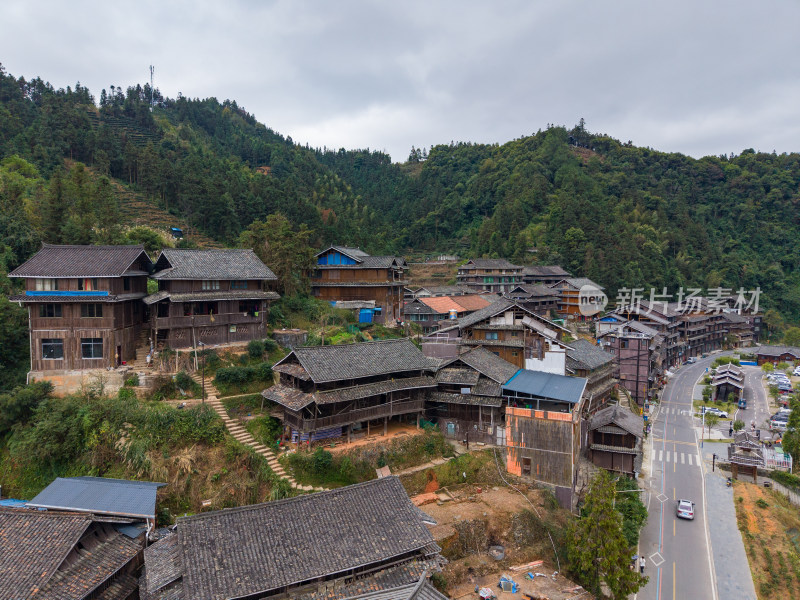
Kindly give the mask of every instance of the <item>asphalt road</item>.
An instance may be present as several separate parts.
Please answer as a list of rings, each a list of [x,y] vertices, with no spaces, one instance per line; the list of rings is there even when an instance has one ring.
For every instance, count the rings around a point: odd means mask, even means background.
[[[649,582],[637,595],[637,599],[656,600],[680,600],[690,598],[717,599],[713,576],[713,565],[704,505],[704,476],[693,423],[692,394],[696,381],[719,353],[691,365],[685,365],[677,370],[664,389],[661,403],[651,427],[652,449],[650,454],[647,502],[649,515],[640,537],[640,551],[647,559],[645,572],[650,578]],[[695,520],[677,519],[676,505],[679,498],[695,502]]]

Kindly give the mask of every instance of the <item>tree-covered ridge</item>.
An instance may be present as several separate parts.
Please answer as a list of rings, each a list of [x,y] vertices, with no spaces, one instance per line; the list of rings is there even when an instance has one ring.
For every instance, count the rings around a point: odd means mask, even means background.
[[[556,126],[504,144],[449,143],[432,147],[427,154],[415,149],[405,164],[392,163],[387,154],[368,150],[314,150],[300,146],[263,125],[232,100],[167,98],[152,89],[155,108],[150,110],[151,89],[146,85],[101,92],[99,104],[84,86],[59,91],[37,78],[29,82],[5,73],[0,66],[0,159],[18,155],[38,173],[40,197],[59,199],[53,181],[75,179],[73,173],[63,171],[64,159],[86,163],[94,174],[107,175],[149,196],[153,202],[223,243],[234,244],[247,227],[280,212],[296,229],[305,224],[313,246],[335,243],[360,246],[371,253],[417,254],[443,252],[469,256],[504,257],[519,263],[560,263],[573,272],[597,280],[613,297],[619,287],[725,287],[763,290],[762,303],[779,309],[790,321],[800,319],[800,208],[800,154],[760,154],[747,149],[739,155],[699,159],[641,148],[587,130],[583,121],[571,130]],[[77,213],[57,226],[63,242],[86,236],[87,220],[76,206],[96,203],[67,193],[65,214]],[[32,227],[43,241],[58,241],[46,212],[27,211],[42,221]],[[92,244],[104,226],[94,224]],[[106,201],[102,188],[91,192]]]

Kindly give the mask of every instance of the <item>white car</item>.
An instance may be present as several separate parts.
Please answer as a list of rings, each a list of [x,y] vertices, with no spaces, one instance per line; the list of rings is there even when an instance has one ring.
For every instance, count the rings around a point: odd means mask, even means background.
[[[715,407],[700,407],[700,414],[703,415],[704,413],[713,414],[720,418],[728,419],[728,414],[727,412]]]
[[[694,520],[694,503],[688,500],[682,499],[677,502],[676,517],[690,520]]]
[[[800,367],[796,367],[793,372],[793,375],[796,376],[800,376]]]

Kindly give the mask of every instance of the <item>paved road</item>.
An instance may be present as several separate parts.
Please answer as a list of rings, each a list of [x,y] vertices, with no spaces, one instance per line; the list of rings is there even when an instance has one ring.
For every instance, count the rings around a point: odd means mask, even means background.
[[[651,433],[652,447],[647,468],[648,504],[649,517],[640,538],[640,552],[648,559],[645,574],[651,578],[648,584],[636,597],[648,600],[679,600],[693,598],[713,600],[717,598],[705,510],[704,475],[693,424],[692,407],[692,393],[697,380],[718,354],[694,364],[682,366],[671,379],[663,391],[661,404],[654,419]],[[695,519],[691,521],[676,518],[676,502],[679,498],[695,501]]]

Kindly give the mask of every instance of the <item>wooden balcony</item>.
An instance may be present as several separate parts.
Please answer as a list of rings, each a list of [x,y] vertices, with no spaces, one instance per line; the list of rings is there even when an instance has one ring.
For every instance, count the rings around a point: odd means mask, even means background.
[[[285,423],[290,425],[295,429],[303,433],[370,420],[423,411],[424,405],[424,399],[417,399],[388,403],[373,407],[352,410],[343,414],[313,418],[304,418],[288,411],[284,412]]]
[[[201,327],[242,324],[254,324],[261,323],[262,319],[261,312],[258,316],[238,312],[230,313],[213,314],[213,322],[211,315],[180,316],[166,317],[156,317],[155,327],[160,330],[178,328]]]

